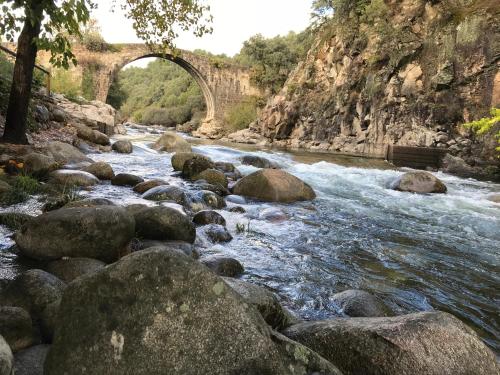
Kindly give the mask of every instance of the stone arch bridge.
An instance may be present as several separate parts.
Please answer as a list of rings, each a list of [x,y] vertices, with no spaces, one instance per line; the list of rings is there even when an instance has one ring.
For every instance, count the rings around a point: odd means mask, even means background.
[[[176,53],[169,53],[161,54],[152,52],[150,48],[144,44],[119,44],[112,46],[109,51],[99,52],[90,51],[82,45],[74,45],[72,50],[78,61],[78,66],[71,68],[76,78],[82,82],[86,67],[93,67],[88,70],[92,75],[92,82],[95,95],[95,99],[105,102],[111,85],[117,74],[125,65],[140,59],[150,57],[164,58],[182,67],[194,78],[201,88],[206,101],[207,113],[202,125],[198,131],[198,135],[210,138],[218,138],[223,134],[222,127],[226,110],[232,106],[246,100],[250,97],[262,95],[260,90],[251,83],[249,69],[241,66],[217,62],[211,57],[179,49]],[[46,67],[50,67],[50,52],[40,51],[37,58],[37,62]]]

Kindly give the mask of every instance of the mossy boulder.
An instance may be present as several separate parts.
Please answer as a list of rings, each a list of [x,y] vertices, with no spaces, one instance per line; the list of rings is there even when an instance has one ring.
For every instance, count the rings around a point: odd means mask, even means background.
[[[12,351],[15,352],[34,345],[39,342],[39,338],[34,329],[32,320],[28,311],[20,307],[8,306],[0,306],[0,333],[8,343]]]
[[[226,221],[223,216],[215,211],[208,210],[204,210],[195,214],[193,218],[193,222],[197,225],[199,225],[204,226],[202,225],[216,224],[224,226],[226,226]]]
[[[184,138],[173,132],[166,132],[154,143],[153,147],[155,150],[169,152],[192,152],[191,146]]]
[[[127,140],[119,140],[112,144],[112,150],[118,153],[127,154],[129,154],[133,152],[133,146],[131,142]]]
[[[196,261],[174,250],[153,249],[138,252],[123,258],[118,262],[91,276],[79,279],[69,285],[61,301],[60,324],[45,363],[45,373],[55,375],[88,373],[114,375],[122,374],[147,375],[163,374],[167,371],[170,375],[201,374],[271,374],[275,375],[296,374],[341,374],[334,366],[310,350],[272,331],[253,307],[248,304],[222,280]]]
[[[107,265],[103,262],[95,259],[87,258],[65,258],[63,259],[57,260],[49,262],[47,266],[47,271],[65,282],[70,282],[81,276],[99,271]]]
[[[337,305],[338,305],[342,312],[350,317],[381,317],[394,315],[390,308],[379,298],[365,291],[359,290],[348,290],[336,294],[332,297],[332,301]]]
[[[244,266],[237,260],[233,258],[218,256],[211,256],[201,260],[202,263],[216,274],[220,276],[229,277],[237,277],[241,276],[244,272]]]
[[[198,175],[204,171],[208,169],[213,169],[215,165],[210,159],[206,158],[193,158],[186,161],[183,166],[182,175],[185,178],[189,180],[196,180]]]
[[[99,183],[99,179],[92,174],[87,172],[75,170],[60,169],[51,173],[50,174],[49,182],[56,185],[67,186],[88,187],[96,185]]]
[[[176,203],[182,205],[186,204],[188,200],[187,196],[183,189],[175,186],[164,185],[153,188],[145,192],[142,196],[143,199],[154,201],[171,201]]]
[[[149,190],[156,187],[165,185],[169,185],[168,183],[163,180],[159,179],[154,179],[152,180],[148,180],[135,185],[133,189],[135,193],[143,194]]]
[[[249,165],[253,166],[257,168],[269,169],[279,169],[279,167],[276,163],[272,162],[266,158],[253,155],[247,155],[243,157],[242,156],[241,162],[245,165]]]
[[[75,147],[67,143],[62,142],[58,141],[53,141],[44,147],[44,153],[52,156],[58,163],[67,164],[86,162],[94,162],[86,156],[80,151]]]
[[[26,155],[24,159],[24,171],[28,174],[34,176],[38,178],[43,178],[51,172],[59,168],[60,164],[51,156],[44,155],[39,153],[31,153]]]
[[[307,184],[298,178],[282,170],[268,169],[262,169],[243,178],[237,182],[233,189],[234,194],[253,198],[264,201],[289,203],[291,202],[311,200],[315,199],[316,195],[313,189]]]
[[[446,193],[447,189],[446,185],[438,178],[429,172],[419,171],[405,173],[392,184],[392,189],[405,192],[410,192],[423,194],[428,193]]]
[[[154,240],[176,240],[190,243],[194,243],[196,236],[196,231],[194,226],[189,217],[170,207],[163,207],[151,207],[145,208],[139,211],[134,215],[136,224],[136,230],[138,235],[142,238]]]
[[[43,260],[59,259],[63,257],[83,257],[97,259],[107,262],[114,262],[128,251],[128,245],[135,233],[135,223],[133,217],[120,207],[112,206],[99,206],[86,208],[64,208],[46,213],[34,218],[25,224],[15,237],[18,248],[22,254],[31,258]]]
[[[494,354],[486,346],[474,331],[452,315],[442,312],[425,312],[394,317],[334,319],[324,321],[300,323],[285,330],[284,334],[314,350],[339,367],[344,374],[389,375],[412,374],[430,374],[434,375],[445,374],[473,374],[496,375],[500,370]]]
[[[224,173],[218,170],[214,169],[207,169],[192,178],[195,180],[203,180],[212,185],[219,186],[223,186],[221,187],[227,188],[228,184],[228,180]]]
[[[202,159],[208,162],[211,162],[210,158],[207,157],[200,154],[195,153],[191,152],[177,152],[172,156],[171,161],[172,166],[175,171],[182,171],[185,163],[186,161],[194,159]]]
[[[111,181],[112,185],[121,186],[126,186],[133,187],[140,183],[144,182],[144,179],[138,176],[132,174],[124,173],[118,173]]]

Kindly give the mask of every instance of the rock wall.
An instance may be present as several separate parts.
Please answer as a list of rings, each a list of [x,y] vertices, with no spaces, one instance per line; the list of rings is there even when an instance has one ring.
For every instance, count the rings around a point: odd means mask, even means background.
[[[329,150],[359,155],[384,156],[387,144],[447,148],[452,155],[461,157],[471,165],[499,164],[494,150],[496,142],[491,135],[481,138],[476,137],[461,124],[487,115],[490,107],[500,107],[500,37],[499,6],[496,2],[478,1],[490,4],[486,7],[450,8],[447,1],[401,0],[389,0],[374,20],[345,19],[322,30],[307,57],[291,75],[280,93],[269,100],[259,119],[250,129],[274,145],[287,147]]]

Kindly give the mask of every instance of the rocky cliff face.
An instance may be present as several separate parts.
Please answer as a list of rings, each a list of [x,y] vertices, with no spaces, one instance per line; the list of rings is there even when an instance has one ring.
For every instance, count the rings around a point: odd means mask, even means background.
[[[494,149],[496,142],[491,135],[480,140],[460,124],[487,115],[490,108],[500,106],[500,36],[499,7],[496,2],[478,1],[486,4],[485,8],[474,6],[453,8],[448,5],[450,1],[390,0],[384,2],[375,17],[365,17],[357,23],[352,18],[329,26],[321,32],[306,59],[291,75],[282,91],[268,102],[257,122],[250,129],[275,145],[337,151],[361,155],[383,156],[387,144],[447,148],[452,155],[461,157],[471,165],[498,163]]]

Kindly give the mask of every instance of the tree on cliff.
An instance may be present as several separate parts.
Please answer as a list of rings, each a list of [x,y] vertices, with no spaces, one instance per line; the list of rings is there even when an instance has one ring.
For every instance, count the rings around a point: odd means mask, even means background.
[[[90,12],[98,5],[92,0],[0,0],[1,11],[0,16],[0,35],[5,37],[9,42],[13,42],[19,33],[17,54],[7,112],[3,141],[17,143],[27,143],[26,129],[33,74],[38,49],[49,50],[52,54],[51,63],[56,66],[68,68],[71,63],[77,64],[71,49],[70,36],[80,36],[80,26],[86,24],[90,18]],[[211,16],[205,16],[210,7],[201,4],[199,0],[112,0],[113,7],[118,6],[123,10],[127,18],[131,19],[137,35],[151,47],[159,45],[165,48],[172,47],[173,40],[178,36],[177,30],[185,31],[192,30],[195,35],[200,36],[212,30],[207,26],[211,21]]]

